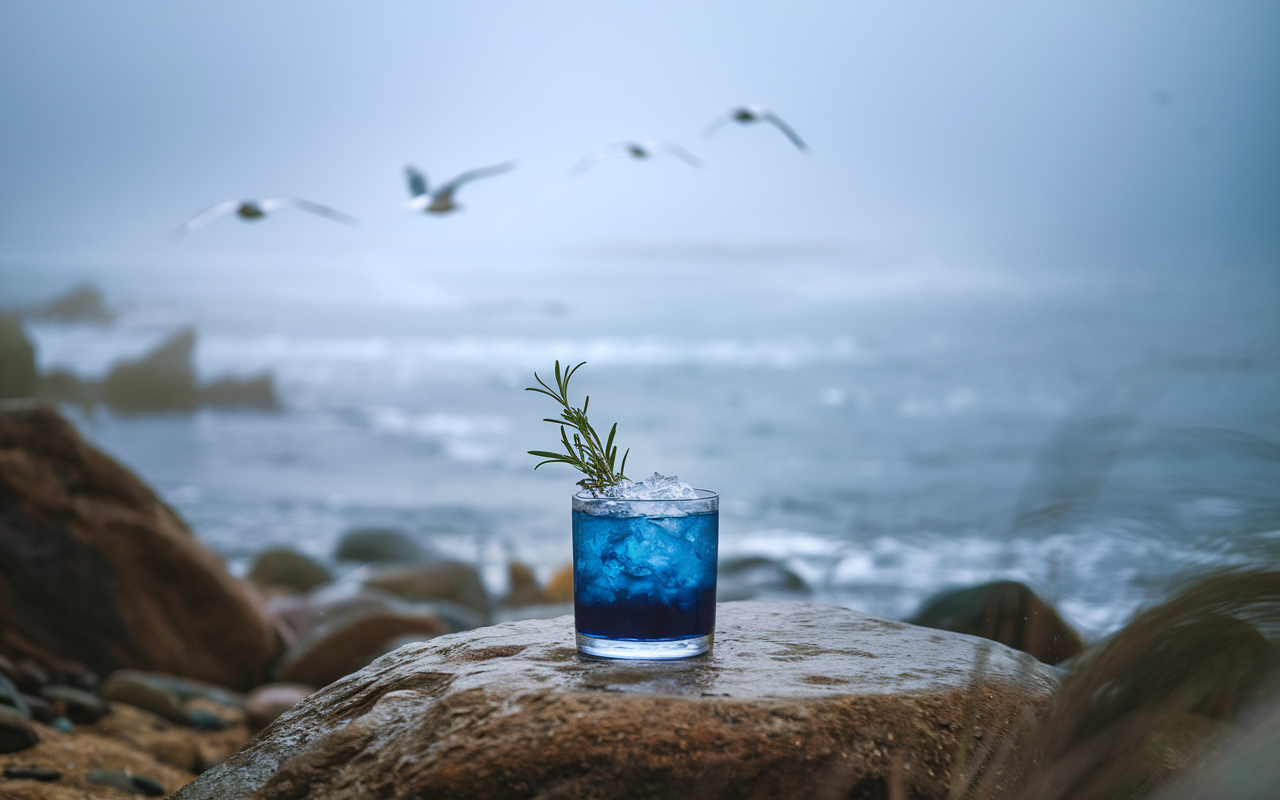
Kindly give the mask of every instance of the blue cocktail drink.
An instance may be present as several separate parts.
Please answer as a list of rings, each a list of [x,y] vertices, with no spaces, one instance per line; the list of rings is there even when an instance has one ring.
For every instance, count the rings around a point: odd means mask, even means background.
[[[708,651],[714,634],[718,528],[718,496],[711,491],[693,490],[696,496],[685,499],[617,499],[581,492],[573,497],[573,531],[575,618],[578,649],[586,654],[619,658],[661,659],[682,658]]]

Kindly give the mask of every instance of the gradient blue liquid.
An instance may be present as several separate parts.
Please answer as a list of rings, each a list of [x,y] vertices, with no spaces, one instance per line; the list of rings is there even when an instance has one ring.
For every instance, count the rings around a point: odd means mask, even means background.
[[[718,512],[662,517],[624,517],[596,516],[576,510],[572,514],[574,558],[575,622],[579,634],[610,639],[639,640],[671,640],[709,635],[714,631],[718,532]]]

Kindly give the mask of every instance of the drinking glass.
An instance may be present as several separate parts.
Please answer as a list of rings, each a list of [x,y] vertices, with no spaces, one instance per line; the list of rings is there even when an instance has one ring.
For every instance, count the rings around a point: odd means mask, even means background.
[[[596,497],[584,491],[572,497],[575,620],[577,647],[581,653],[596,656],[632,659],[677,659],[703,654],[711,648],[714,634],[718,545],[718,494],[696,489],[696,499],[637,500]]]

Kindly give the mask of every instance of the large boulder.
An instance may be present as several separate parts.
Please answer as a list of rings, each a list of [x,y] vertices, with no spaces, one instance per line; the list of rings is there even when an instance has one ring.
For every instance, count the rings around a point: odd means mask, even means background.
[[[67,673],[86,668],[101,676],[126,667],[195,678],[222,686],[248,689],[262,682],[281,645],[271,623],[245,586],[230,575],[216,555],[199,542],[179,517],[130,471],[82,440],[74,428],[50,408],[38,405],[12,405],[0,408],[0,652],[14,658],[29,657]]]
[[[971,587],[944,592],[928,600],[910,621],[912,624],[984,637],[1028,653],[1047,664],[1057,664],[1082,652],[1084,645],[1082,638],[1050,605],[1024,584],[1012,581],[997,581]]]
[[[629,662],[579,657],[571,617],[510,623],[406,646],[300,702],[229,759],[177,793],[180,800],[253,796],[256,800],[413,797],[450,798],[884,797],[945,798],[954,764],[1011,729],[1014,722],[1045,705],[1057,683],[1052,670],[1024,654],[991,642],[870,617],[847,609],[807,604],[741,602],[720,605],[715,647],[707,656],[677,662]]]
[[[8,317],[0,316],[0,399],[33,397],[36,393],[37,379],[34,348],[24,334],[21,324],[16,320]]]
[[[154,350],[139,360],[116,363],[108,375],[102,387],[102,399],[115,410],[128,413],[174,410],[191,411],[197,406],[197,393],[195,375],[191,362],[195,339],[195,330],[186,328],[171,335]]]

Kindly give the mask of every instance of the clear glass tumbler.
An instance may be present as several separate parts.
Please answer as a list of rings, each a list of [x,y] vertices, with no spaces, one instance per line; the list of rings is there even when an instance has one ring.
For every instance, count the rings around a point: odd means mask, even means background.
[[[577,647],[583,654],[615,658],[644,659],[679,659],[710,651],[714,635],[718,546],[718,494],[696,489],[698,498],[677,500],[632,500],[595,497],[583,491],[572,498],[575,616]]]

